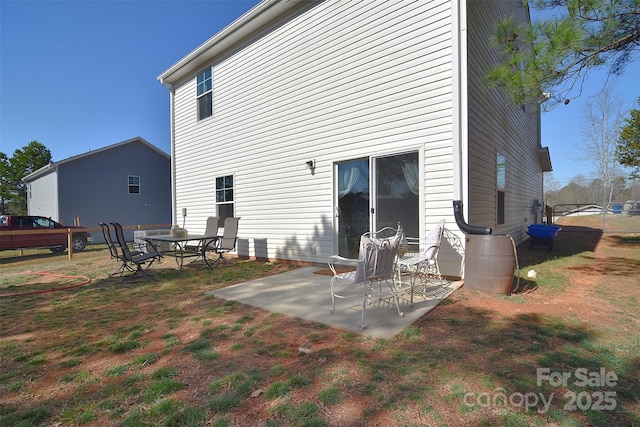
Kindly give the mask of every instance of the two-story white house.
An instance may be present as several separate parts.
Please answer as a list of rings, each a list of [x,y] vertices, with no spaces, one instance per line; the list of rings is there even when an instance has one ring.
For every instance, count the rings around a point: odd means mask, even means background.
[[[540,118],[537,106],[512,106],[500,90],[487,88],[483,80],[490,67],[501,58],[490,40],[497,22],[510,14],[526,25],[530,14],[520,0],[359,0],[264,0],[165,71],[157,79],[170,90],[174,219],[187,207],[186,229],[203,230],[207,216],[240,216],[239,255],[324,263],[331,254],[354,256],[354,243],[362,232],[402,223],[408,236],[424,236],[439,220],[446,219],[448,229],[465,240],[454,219],[453,200],[461,200],[468,224],[492,228],[494,233],[511,234],[517,242],[524,240],[527,224],[542,221],[543,173],[551,168],[548,151],[540,146]],[[448,259],[443,246],[442,273],[455,275],[460,272],[460,259]]]

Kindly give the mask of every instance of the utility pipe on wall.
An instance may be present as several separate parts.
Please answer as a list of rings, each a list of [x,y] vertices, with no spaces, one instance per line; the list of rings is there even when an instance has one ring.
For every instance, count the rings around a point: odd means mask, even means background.
[[[173,84],[161,80],[162,85],[166,87],[170,92],[170,133],[171,155],[171,184],[172,222],[171,220],[172,225],[176,225],[177,212],[176,201],[176,192],[175,183],[176,179],[175,166],[175,125],[174,120],[175,94],[175,90]]]
[[[455,53],[453,57],[453,95],[452,99],[453,105],[454,122],[452,148],[453,194],[453,201],[454,217],[460,230],[467,234],[492,234],[491,228],[471,226],[464,221],[463,202],[465,188],[468,192],[466,181],[468,174],[468,104],[467,100],[468,88],[468,77],[467,73],[468,65],[467,54],[468,50],[467,41],[467,4],[466,0],[452,2],[452,11],[454,32],[453,49]]]
[[[461,200],[453,200],[454,216],[457,224],[461,231],[467,234],[482,235],[489,235],[492,233],[492,229],[489,227],[483,227],[473,226],[468,224],[464,221],[463,214],[463,205]]]
[[[452,137],[452,171],[453,185],[452,192],[454,200],[463,200],[464,181],[466,163],[466,143],[468,136],[468,121],[466,95],[467,89],[467,55],[466,1],[462,0],[455,2],[451,2],[452,10],[453,39],[452,44],[454,55],[452,55],[452,109],[453,115],[452,119],[454,123]]]

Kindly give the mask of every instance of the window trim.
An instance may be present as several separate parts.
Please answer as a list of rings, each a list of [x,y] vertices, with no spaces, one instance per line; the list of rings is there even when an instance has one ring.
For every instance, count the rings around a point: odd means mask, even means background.
[[[220,206],[225,205],[231,207],[231,217],[235,216],[236,190],[236,182],[234,174],[226,174],[228,175],[216,176],[215,179],[215,196],[216,214],[220,219],[222,223],[227,216],[222,215],[220,211]],[[224,200],[219,201],[218,196],[218,192],[222,192],[222,199]],[[222,183],[222,187],[218,188],[218,183],[221,179]],[[227,186],[229,177],[231,180],[231,186]],[[227,199],[230,190],[231,198]]]
[[[196,107],[197,121],[199,122],[213,116],[213,66],[208,66],[196,74]],[[209,97],[208,103],[209,111],[206,111],[207,115],[203,116],[201,112],[201,99],[204,99]],[[203,81],[199,80],[201,76],[203,76]],[[200,92],[202,88],[204,91]]]
[[[141,179],[139,175],[128,175],[127,183],[128,189],[128,194],[131,195],[137,195],[141,194]],[[137,184],[131,182],[132,177],[133,178],[137,178]],[[138,192],[132,192],[132,187],[137,187]]]

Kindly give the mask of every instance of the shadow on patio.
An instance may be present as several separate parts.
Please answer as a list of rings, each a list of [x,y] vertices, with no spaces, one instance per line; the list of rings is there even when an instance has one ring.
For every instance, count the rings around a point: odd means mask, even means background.
[[[306,267],[300,269],[226,287],[209,293],[216,297],[262,308],[269,311],[320,323],[337,328],[376,338],[391,338],[426,314],[462,285],[462,281],[446,282],[426,286],[425,294],[415,294],[413,306],[409,301],[410,297],[406,287],[400,288],[401,308],[404,313],[403,317],[398,316],[395,305],[386,301],[380,304],[369,305],[366,309],[366,329],[362,330],[360,324],[361,300],[357,297],[337,301],[335,314],[330,313],[331,304],[330,289],[331,276],[316,273],[323,269],[316,267]],[[362,294],[362,287],[353,286],[354,297]]]

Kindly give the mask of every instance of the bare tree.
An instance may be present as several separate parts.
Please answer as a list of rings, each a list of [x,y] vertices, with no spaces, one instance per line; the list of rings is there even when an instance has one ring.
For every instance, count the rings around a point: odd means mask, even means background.
[[[589,188],[590,184],[590,180],[583,175],[580,174],[573,177],[568,185],[561,189],[559,193],[561,198],[564,202],[562,203],[579,204],[584,204],[593,203],[593,198]]]
[[[615,182],[622,174],[621,167],[616,158],[616,147],[623,121],[622,100],[607,86],[595,96],[586,102],[582,115],[584,122],[582,133],[585,141],[584,150],[589,162],[595,164],[597,177],[601,184],[602,200],[603,204],[612,203]]]
[[[564,203],[559,194],[563,186],[556,180],[554,175],[552,173],[544,175],[544,183],[545,205],[552,207],[556,205]]]
[[[546,193],[559,191],[562,187],[560,183],[555,177],[552,172],[544,175],[544,192]]]
[[[631,182],[627,187],[621,199],[626,201],[629,200],[633,200],[635,201],[640,200],[640,180],[636,180],[636,181]]]

